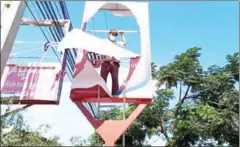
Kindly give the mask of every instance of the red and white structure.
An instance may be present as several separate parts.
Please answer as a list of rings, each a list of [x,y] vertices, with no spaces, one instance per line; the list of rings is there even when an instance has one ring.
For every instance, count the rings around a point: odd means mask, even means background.
[[[153,95],[152,91],[151,64],[149,24],[148,2],[130,2],[110,1],[106,2],[102,1],[97,2],[95,1],[86,1],[85,6],[81,29],[74,29],[66,34],[66,35],[59,44],[59,50],[63,51],[66,48],[76,48],[78,49],[74,75],[71,87],[71,92],[70,97],[84,114],[96,130],[105,141],[105,146],[113,146],[116,141],[126,130],[146,106],[152,101]],[[85,29],[88,22],[96,13],[99,10],[108,10],[119,17],[130,16],[135,16],[139,28],[141,45],[141,54],[137,55],[129,50],[118,46],[105,39],[102,39],[87,33]],[[121,87],[120,88],[117,95],[112,96],[110,92],[110,85],[106,84],[100,75],[97,62],[93,63],[88,57],[88,53],[93,53],[103,55],[113,56],[121,61],[122,58],[128,58],[130,62],[128,75],[119,79]],[[94,119],[83,104],[84,102],[113,103],[119,102],[124,103],[135,103],[139,104],[135,111],[125,120],[107,120],[103,121]],[[102,60],[99,57],[94,60],[98,60]]]
[[[152,100],[153,96],[151,70],[150,32],[149,27],[149,17],[148,2],[96,1],[86,1],[80,30],[75,28],[68,32],[70,25],[70,20],[59,20],[60,27],[65,27],[65,36],[60,42],[56,42],[58,50],[62,52],[61,63],[44,63],[12,64],[7,63],[18,29],[20,25],[38,25],[51,27],[56,23],[53,21],[39,21],[26,19],[22,19],[25,6],[25,1],[11,1],[6,3],[1,1],[5,7],[1,7],[1,13],[5,9],[7,9],[6,13],[1,14],[2,21],[1,26],[1,98],[13,100],[14,103],[27,104],[59,104],[60,101],[63,79],[66,73],[65,70],[67,62],[67,56],[69,49],[77,49],[77,57],[75,61],[75,66],[73,78],[71,86],[70,98],[83,113],[105,142],[105,146],[113,146],[117,140],[128,128],[142,111]],[[136,54],[128,48],[123,48],[116,45],[105,39],[101,39],[96,36],[89,34],[90,30],[86,30],[86,26],[90,20],[99,10],[105,10],[111,12],[118,17],[130,16],[135,17],[137,23],[139,27],[139,31],[124,31],[127,33],[140,33],[140,54]],[[138,106],[129,117],[123,120],[96,120],[86,107],[85,103],[125,103],[136,103]],[[100,75],[101,61],[101,55],[113,56],[120,61],[120,64],[128,60],[128,70],[122,74],[123,69],[120,65],[119,85],[120,85],[118,93],[115,95],[110,94],[111,88],[111,82],[106,83]],[[43,49],[47,53],[51,43],[46,43]],[[13,15],[6,16],[11,13]]]

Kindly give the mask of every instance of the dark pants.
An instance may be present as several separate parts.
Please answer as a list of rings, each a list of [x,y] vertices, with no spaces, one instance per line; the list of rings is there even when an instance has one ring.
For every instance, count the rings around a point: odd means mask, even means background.
[[[107,78],[109,73],[111,74],[112,78],[112,95],[114,95],[118,92],[119,88],[118,77],[119,66],[120,66],[118,62],[114,62],[112,63],[108,62],[104,62],[103,64],[102,62],[101,71],[101,76],[105,81],[106,82],[107,82]]]

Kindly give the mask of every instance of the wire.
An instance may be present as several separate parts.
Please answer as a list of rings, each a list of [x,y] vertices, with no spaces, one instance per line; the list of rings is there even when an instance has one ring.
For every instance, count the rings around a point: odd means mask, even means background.
[[[35,3],[31,1],[32,4],[40,19],[42,20],[42,18],[38,10],[37,9],[36,4]],[[51,39],[51,40],[55,40],[52,38],[54,37],[50,35],[49,30],[45,27],[44,27],[46,32],[47,32]]]
[[[58,22],[58,18],[56,14],[52,5],[51,1],[49,1],[49,6],[47,2],[48,1],[45,1],[48,9],[51,9],[49,11],[51,16],[53,20],[55,20],[57,28],[62,39],[64,37],[64,33],[61,26],[60,25],[59,20]]]
[[[33,13],[28,5],[26,1],[24,1],[28,9],[35,20],[36,22],[37,20]],[[49,41],[46,35],[40,25],[39,27],[44,36],[47,40],[48,41]]]
[[[36,18],[30,8],[27,2],[25,1],[24,1],[28,9],[33,17],[38,24],[38,22]],[[43,34],[47,41],[49,42],[49,41],[41,26],[39,24],[38,26]],[[52,48],[52,49],[57,57],[60,63],[61,63],[61,60],[57,55],[56,51]],[[67,74],[70,79],[71,79],[69,75]],[[37,2],[37,1],[36,0],[36,2]]]
[[[105,19],[106,25],[106,29],[108,29],[108,24],[107,15],[107,11],[105,9]]]
[[[60,5],[64,18],[64,19],[68,19],[71,20],[71,19],[68,13],[68,10],[67,10],[65,2],[59,1]],[[72,30],[73,28],[72,24],[70,21],[70,26],[68,31]],[[75,49],[73,49],[73,52],[76,58],[77,54],[77,53]]]
[[[61,16],[59,8],[56,3],[56,1],[53,1],[55,7],[58,13],[59,18],[61,18]]]
[[[57,42],[61,39],[58,39],[61,37],[58,36],[59,32],[57,29],[57,32],[55,27],[53,32],[52,29],[53,28],[49,28],[50,31],[53,37],[54,37],[54,41]],[[73,72],[72,74],[73,69],[71,69],[70,65],[69,67],[69,62],[67,62],[66,65],[67,67],[67,71],[70,73],[71,77],[73,77]],[[50,11],[47,11],[47,7],[45,7],[44,3],[41,3],[43,7],[43,8],[45,11],[48,18],[50,18],[50,16],[46,13]],[[38,2],[36,1],[37,4],[44,18],[46,19],[46,17],[43,12]],[[70,78],[71,81],[72,78],[68,77]],[[68,60],[68,59],[69,58],[65,59]]]
[[[50,19],[50,15],[47,13],[48,11],[45,4],[46,1],[40,1],[41,5],[42,5],[43,9],[46,13],[47,18]],[[57,37],[56,38],[58,39],[54,40],[57,42],[60,41],[60,36],[56,34],[58,34],[57,28],[55,27],[54,27],[52,28],[54,32]],[[36,0],[36,2],[37,2],[37,1]]]
[[[50,18],[53,20],[54,20],[54,24],[56,25],[56,29],[59,36],[61,36],[58,38],[62,38],[64,37],[64,33],[61,27],[55,12],[53,11],[54,9],[51,3],[51,2],[44,1],[43,3],[45,4],[47,10],[48,10]],[[67,51],[67,59],[70,61],[66,64],[70,64],[68,65],[71,66],[72,69],[74,69],[74,66],[75,64],[71,55],[71,53],[69,57],[68,54],[69,54]],[[72,77],[73,75],[72,71],[74,70],[71,70],[70,70]]]
[[[61,1],[59,1],[60,7],[62,11],[64,19],[68,19],[71,20],[71,19],[68,12],[67,7],[65,2]],[[91,103],[87,103],[90,108],[90,109],[92,113],[92,115],[96,116],[95,113],[96,115],[96,110],[94,111],[92,106],[95,105]],[[76,49],[74,49],[72,50],[76,58],[77,54]],[[69,32],[71,29],[73,29],[72,23],[70,22]],[[67,53],[70,51],[69,55],[71,52],[70,50],[66,50]]]
[[[43,14],[42,8],[41,8],[39,3],[37,2],[39,1],[35,1],[37,5],[37,6],[40,11],[42,15],[45,20],[47,19],[44,13]],[[52,28],[49,28],[50,32],[53,37],[53,39],[56,43],[56,41],[57,40],[54,34],[53,33]]]

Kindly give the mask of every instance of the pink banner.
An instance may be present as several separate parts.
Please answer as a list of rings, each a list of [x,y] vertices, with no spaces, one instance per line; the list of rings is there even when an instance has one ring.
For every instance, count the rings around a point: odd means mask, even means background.
[[[12,65],[7,65],[7,66],[1,78],[1,97],[8,98],[13,98],[21,100],[28,100],[49,101],[54,101],[58,100],[56,92],[57,93],[59,89],[59,79],[60,81],[59,74],[61,65],[57,66],[57,65],[35,66],[29,66],[27,65],[21,66],[10,64]]]

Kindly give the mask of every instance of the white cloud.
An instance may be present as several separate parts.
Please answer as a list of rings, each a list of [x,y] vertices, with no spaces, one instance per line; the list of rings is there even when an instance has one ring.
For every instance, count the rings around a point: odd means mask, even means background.
[[[23,41],[19,41],[17,40],[13,43],[19,44],[23,44],[25,42]]]
[[[45,41],[27,41],[15,40],[14,43],[19,44],[43,44],[47,42]]]

